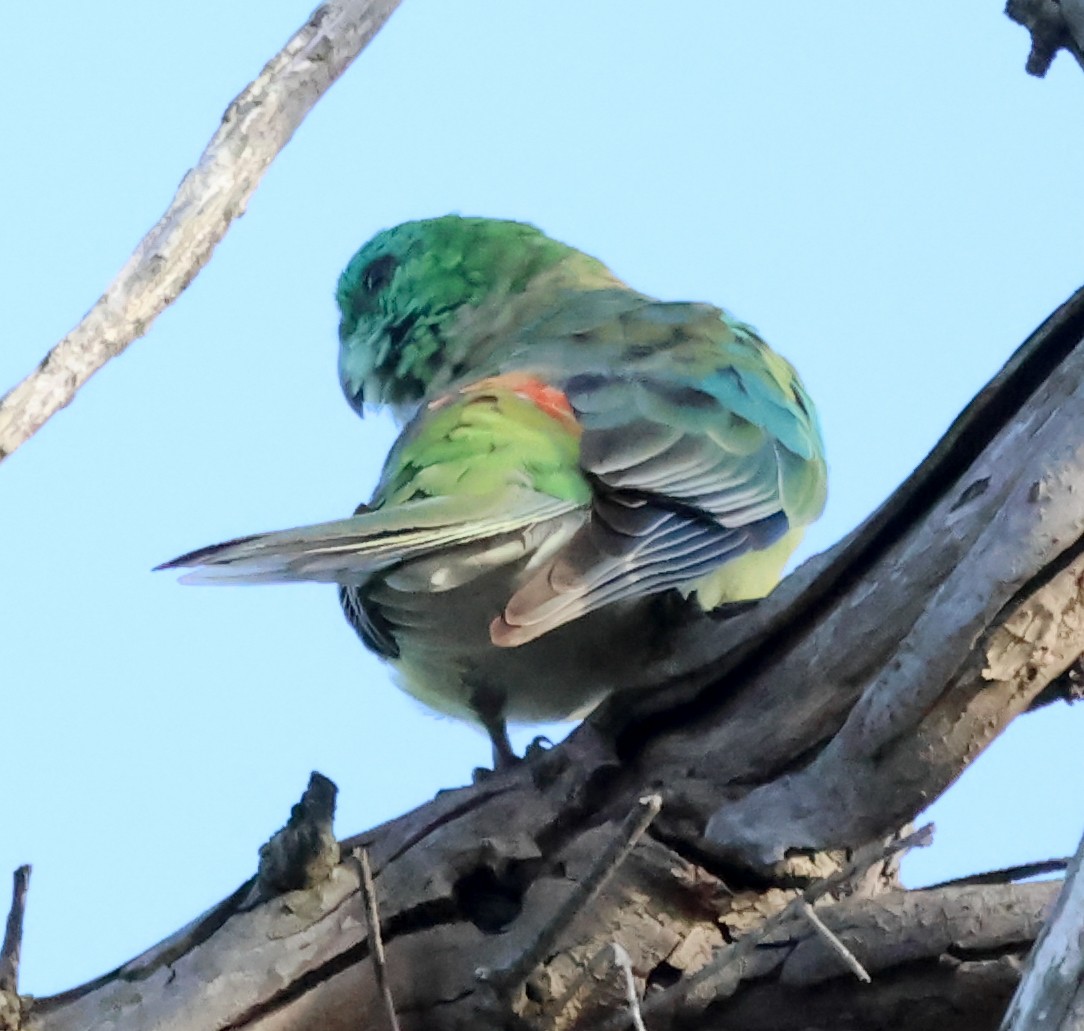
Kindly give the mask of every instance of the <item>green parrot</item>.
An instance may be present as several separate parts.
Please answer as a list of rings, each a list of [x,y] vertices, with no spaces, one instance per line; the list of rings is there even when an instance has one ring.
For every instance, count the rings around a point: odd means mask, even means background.
[[[365,644],[392,664],[405,691],[440,712],[479,723],[490,735],[498,767],[515,761],[506,722],[579,719],[628,679],[658,625],[657,595],[676,590],[706,609],[762,597],[775,586],[805,527],[820,514],[826,497],[826,469],[816,412],[793,368],[746,325],[708,304],[663,302],[629,288],[597,260],[517,221],[448,216],[406,223],[381,232],[355,254],[339,280],[341,386],[354,409],[387,404],[406,425],[387,458],[372,500],[348,519],[238,539],[193,551],[158,568],[193,567],[184,581],[205,583],[318,581],[339,584],[342,608]]]

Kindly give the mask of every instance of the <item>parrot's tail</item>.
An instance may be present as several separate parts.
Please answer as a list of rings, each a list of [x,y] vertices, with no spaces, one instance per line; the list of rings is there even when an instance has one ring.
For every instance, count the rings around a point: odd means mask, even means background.
[[[158,566],[157,570],[188,568],[194,570],[181,578],[184,583],[214,584],[231,583],[279,583],[309,581],[358,585],[380,570],[450,548],[486,542],[562,516],[576,508],[576,504],[526,489],[512,488],[488,495],[431,497],[383,509],[366,509],[347,519],[287,530],[247,536],[198,549]]]

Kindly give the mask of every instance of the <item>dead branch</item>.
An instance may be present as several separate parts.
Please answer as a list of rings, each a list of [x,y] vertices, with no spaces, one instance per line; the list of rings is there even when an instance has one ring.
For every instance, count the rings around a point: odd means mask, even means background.
[[[1020,983],[1001,1026],[1002,1031],[1072,1031],[1084,1025],[1084,869],[1084,837],[1071,863],[1052,913],[1036,942]]]
[[[0,950],[0,992],[18,992],[18,975],[27,895],[31,870],[30,865],[22,865],[14,871],[13,878],[12,900],[6,924],[4,937]]]
[[[322,4],[244,91],[228,107],[217,130],[195,166],[184,177],[167,211],[140,243],[112,283],[78,325],[50,351],[34,371],[0,400],[0,462],[33,435],[51,416],[71,402],[83,382],[147,330],[156,317],[180,295],[206,263],[235,218],[241,216],[267,168],[321,96],[369,42],[398,5],[399,0],[330,0]]]
[[[399,1025],[393,998],[390,987],[380,925],[379,908],[368,855],[366,848],[362,847],[355,850],[354,854],[358,862],[363,903],[365,909],[368,932],[367,942],[374,969],[378,989],[381,995],[388,1027],[388,1031],[399,1031]]]
[[[12,900],[0,949],[0,1031],[19,1031],[24,1013],[23,1003],[18,994],[19,969],[24,920],[31,868],[26,864],[14,870],[13,879]]]

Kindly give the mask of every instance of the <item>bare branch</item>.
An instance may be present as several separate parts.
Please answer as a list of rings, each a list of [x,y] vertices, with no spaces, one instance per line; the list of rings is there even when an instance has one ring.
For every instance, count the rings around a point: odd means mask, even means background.
[[[389,1031],[399,1031],[398,1020],[388,978],[386,960],[380,926],[379,909],[367,850],[363,846],[355,851],[354,855],[358,862],[361,876],[361,887],[368,927],[368,945],[374,968],[378,988],[383,1000]]]
[[[1084,837],[1070,865],[1052,915],[1036,941],[1022,979],[1001,1025],[1002,1031],[1073,1031],[1084,1025]]]
[[[646,1031],[643,1019],[631,958],[628,953],[622,946],[615,942],[611,946],[613,962],[622,975],[625,986],[625,994],[629,1020],[635,1031]]]
[[[37,368],[0,400],[0,462],[30,438],[52,415],[70,403],[85,380],[147,330],[155,318],[181,294],[208,260],[234,219],[242,214],[262,175],[321,96],[352,62],[398,6],[399,0],[327,0],[227,109],[220,125],[196,165],[185,175],[167,211],[140,243],[118,275],[79,324],[51,350]]]
[[[26,900],[31,870],[30,866],[24,865],[14,870],[12,900],[0,953],[0,1031],[21,1031],[24,1014],[24,1001],[18,993],[19,968]]]
[[[1064,871],[1071,861],[1070,856],[1017,865],[954,878],[924,886],[923,890],[932,890],[952,886],[975,886],[987,884],[1004,884],[1052,873]]]

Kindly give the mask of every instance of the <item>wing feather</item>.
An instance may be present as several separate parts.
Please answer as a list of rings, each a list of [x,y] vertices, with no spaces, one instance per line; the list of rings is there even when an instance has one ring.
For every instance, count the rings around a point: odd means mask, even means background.
[[[490,630],[496,644],[515,647],[603,605],[691,583],[742,554],[771,547],[791,531],[813,520],[823,506],[825,474],[819,432],[807,398],[789,365],[757,339],[751,330],[702,305],[672,305],[647,301],[620,314],[621,334],[610,327],[597,337],[621,352],[601,355],[595,367],[572,373],[564,388],[583,431],[579,461],[594,489],[590,519],[518,589]],[[587,320],[580,316],[580,333],[590,335]]]
[[[464,545],[505,546],[509,536],[565,516],[577,507],[576,503],[524,488],[511,487],[485,495],[426,498],[389,508],[363,511],[351,518],[288,530],[250,536],[195,550],[161,565],[157,569],[192,568],[181,580],[186,583],[277,583],[301,581],[360,584],[376,573],[401,563]]]

